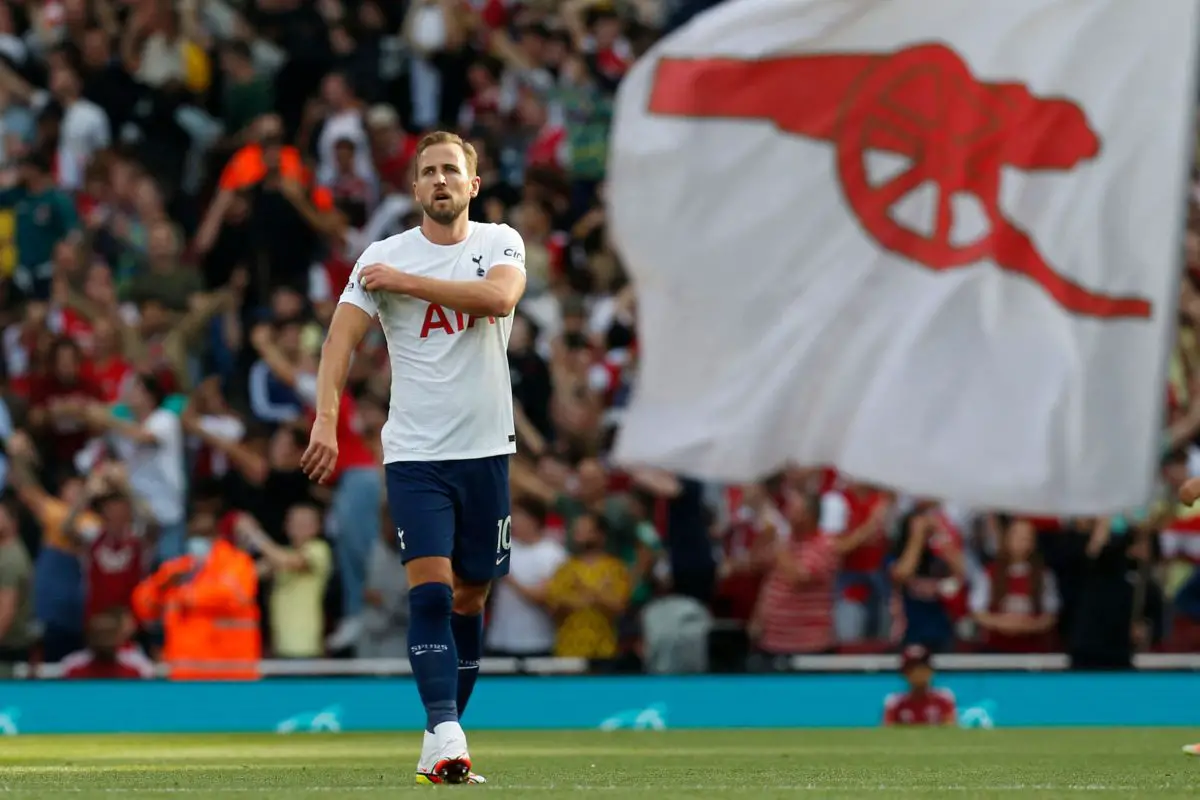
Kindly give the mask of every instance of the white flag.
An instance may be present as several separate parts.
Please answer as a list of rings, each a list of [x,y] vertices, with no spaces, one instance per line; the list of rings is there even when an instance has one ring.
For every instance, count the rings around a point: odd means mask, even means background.
[[[617,447],[617,458],[719,480],[752,480],[789,462],[834,466],[861,480],[983,507],[1058,514],[1112,513],[1148,499],[1161,443],[1166,353],[1174,333],[1200,19],[1196,0],[734,0],[694,19],[639,61],[621,86],[611,149],[609,197],[612,231],[638,290],[640,375]]]

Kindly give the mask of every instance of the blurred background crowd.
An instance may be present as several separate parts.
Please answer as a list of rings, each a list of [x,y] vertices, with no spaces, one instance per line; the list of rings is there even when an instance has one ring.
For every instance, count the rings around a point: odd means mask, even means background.
[[[386,418],[389,378],[382,334],[374,331],[357,356],[342,407],[339,472],[330,487],[312,486],[299,471],[319,346],[339,293],[364,246],[420,223],[410,193],[415,145],[424,131],[458,130],[477,148],[484,189],[470,211],[474,220],[511,223],[527,243],[528,291],[517,312],[510,349],[519,451],[513,465],[512,574],[492,592],[486,646],[492,655],[576,657],[611,670],[778,669],[794,654],[886,652],[914,642],[939,652],[1068,652],[1078,667],[1125,667],[1138,649],[1195,650],[1200,643],[1200,524],[1167,498],[1199,465],[1200,281],[1184,280],[1160,504],[1109,520],[1027,519],[893,495],[821,469],[793,469],[755,486],[711,486],[656,472],[622,473],[606,461],[637,371],[636,300],[605,233],[604,175],[615,88],[634,60],[678,20],[711,2],[653,0],[12,0],[0,4],[0,438],[0,678],[21,662],[59,663],[66,676],[146,676],[163,659],[176,677],[252,676],[259,658],[406,657],[406,586],[395,539],[382,507],[379,432]],[[1188,265],[1200,270],[1200,234],[1189,235]]]

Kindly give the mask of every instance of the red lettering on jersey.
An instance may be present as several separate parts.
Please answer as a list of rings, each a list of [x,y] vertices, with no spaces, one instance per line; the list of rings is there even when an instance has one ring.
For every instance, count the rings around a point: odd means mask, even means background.
[[[439,329],[449,334],[454,334],[472,328],[478,319],[483,319],[474,315],[466,315],[460,311],[454,311],[455,317],[453,323],[448,315],[446,309],[437,304],[429,304],[426,313],[420,336],[420,338],[427,338],[432,330]],[[487,319],[490,324],[496,324],[496,317],[488,315]]]
[[[432,329],[440,329],[444,331],[448,334],[452,334],[456,332],[451,323],[443,307],[437,304],[430,304],[428,305],[420,336],[420,338],[427,338]]]

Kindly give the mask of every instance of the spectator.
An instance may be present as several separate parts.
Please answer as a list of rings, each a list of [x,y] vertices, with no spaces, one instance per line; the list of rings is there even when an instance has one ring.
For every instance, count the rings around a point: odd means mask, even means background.
[[[188,554],[168,561],[154,574],[138,585],[133,595],[133,610],[143,624],[162,619],[165,639],[163,654],[173,680],[244,680],[257,678],[261,651],[257,597],[258,581],[254,562],[249,556],[219,537],[216,519],[209,512],[192,518]]]
[[[167,397],[160,381],[152,375],[142,374],[133,382],[129,396],[130,420],[119,418],[101,405],[88,406],[84,416],[93,428],[111,435],[113,447],[128,467],[129,482],[134,499],[148,507],[158,528],[158,557],[161,563],[183,555],[187,528],[184,464],[184,448],[182,427],[178,416],[162,406]]]
[[[961,539],[935,505],[927,502],[919,504],[900,521],[900,532],[893,545],[891,560],[891,578],[899,591],[904,624],[903,643],[907,645],[920,645],[933,652],[946,652],[953,649],[956,622],[963,610],[960,604],[967,574]]]
[[[820,524],[823,531],[838,538],[837,550],[843,559],[838,581],[835,617],[839,642],[855,642],[870,638],[882,638],[888,629],[887,604],[891,591],[883,566],[888,550],[887,527],[891,510],[890,498],[885,494],[862,484],[852,483],[845,488],[831,490],[822,497]]]
[[[15,241],[18,261],[13,277],[15,286],[25,298],[43,301],[49,299],[52,280],[51,258],[57,243],[65,238],[77,236],[80,230],[77,212],[68,194],[56,187],[49,158],[35,153],[25,159],[20,168],[20,184],[0,190],[0,208],[15,208]]]
[[[83,510],[89,499],[85,481],[68,472],[61,480],[57,496],[50,494],[37,478],[37,455],[32,441],[22,432],[9,438],[7,447],[12,463],[11,483],[18,499],[41,527],[42,537],[34,564],[33,597],[35,615],[42,628],[42,659],[52,663],[83,646],[84,598],[85,585],[80,560],[83,543],[98,537],[101,527],[101,519],[90,511]],[[99,475],[88,480],[99,482]]]
[[[1141,565],[1137,562],[1150,557],[1151,539],[1140,531],[1129,531],[1120,519],[1092,520],[1086,535],[1057,537],[1071,552],[1062,555],[1076,562],[1080,573],[1079,590],[1070,626],[1065,629],[1067,647],[1073,669],[1128,669],[1132,667],[1135,648],[1150,646],[1155,632],[1146,619],[1162,618],[1162,596],[1149,580],[1139,588],[1139,581],[1131,579]]]
[[[227,133],[236,138],[242,136],[254,120],[271,112],[274,106],[274,90],[270,80],[255,65],[252,49],[245,41],[237,40],[225,44],[221,57],[221,68],[225,78],[225,86],[221,102],[221,110]]]
[[[901,663],[901,671],[908,685],[908,691],[904,693],[893,693],[885,699],[883,722],[884,726],[911,725],[952,726],[957,723],[957,709],[955,696],[951,691],[933,686],[934,673],[929,650],[917,643],[904,648]]]
[[[364,123],[362,103],[355,95],[353,88],[343,74],[333,73],[325,77],[321,87],[322,119],[321,131],[317,140],[317,149],[319,160],[318,181],[326,186],[335,182],[335,176],[342,174],[337,153],[338,147],[345,147],[352,158],[347,177],[355,177],[372,187],[376,184],[375,170],[371,158],[370,144]]]
[[[85,486],[83,494],[71,508],[63,524],[65,529],[83,548],[86,594],[84,613],[85,621],[106,609],[129,606],[135,588],[148,572],[153,560],[154,549],[150,533],[154,513],[144,502],[134,497],[123,464],[111,462],[95,467]],[[98,525],[92,524],[82,508],[89,504],[95,508]]]
[[[31,406],[28,423],[34,435],[46,437],[56,463],[70,464],[76,453],[86,444],[89,434],[86,426],[81,418],[84,409],[90,404],[104,401],[104,393],[101,387],[87,376],[84,370],[82,351],[73,339],[58,338],[50,349],[50,371],[33,385],[31,396]]]
[[[274,424],[292,422],[299,418],[304,409],[302,401],[294,388],[278,377],[264,358],[259,358],[251,367],[249,375],[249,388],[251,412],[260,421]],[[275,323],[271,344],[288,363],[298,363],[300,359],[300,347],[301,323],[299,319],[285,319]],[[255,341],[261,341],[268,335],[261,330],[254,332]]]
[[[153,678],[155,674],[154,665],[140,649],[129,641],[129,631],[132,626],[128,622],[129,613],[124,608],[106,609],[89,619],[87,627],[87,649],[66,656],[62,662],[62,677],[66,679],[96,679],[103,680],[146,679]]]
[[[555,572],[546,590],[546,603],[558,621],[554,650],[556,656],[610,661],[618,655],[617,620],[626,610],[631,590],[631,584],[627,569],[621,561],[607,552],[607,532],[603,518],[589,512],[583,512],[574,518],[572,526],[572,554]]]
[[[325,626],[323,602],[332,567],[332,557],[330,547],[321,537],[321,519],[319,510],[311,505],[291,505],[286,514],[283,528],[290,546],[280,546],[248,515],[241,515],[236,531],[251,549],[261,555],[260,575],[271,580],[270,598],[271,650],[274,656],[282,658],[316,658],[324,654],[323,637]]]
[[[30,647],[35,643],[35,635],[33,611],[33,570],[27,551],[18,536],[17,526],[12,512],[6,504],[0,504],[0,678],[12,677],[15,665],[27,661]]]
[[[83,96],[84,86],[82,77],[78,69],[70,60],[65,59],[52,67],[50,78],[50,93],[62,114],[56,162],[59,185],[70,192],[82,188],[87,164],[97,152],[109,146],[112,140],[110,121],[102,108]],[[34,104],[43,106],[49,102],[49,96],[34,94]]]
[[[778,663],[779,657],[800,654],[830,652],[834,647],[833,594],[838,558],[835,540],[818,529],[819,499],[792,487],[783,489],[783,513],[790,530],[790,536],[775,548],[774,566],[768,573],[750,624],[751,640],[770,663]]]
[[[736,620],[746,625],[752,618],[764,577],[774,564],[777,547],[788,540],[790,532],[786,521],[773,500],[767,486],[763,484],[750,484],[741,488],[730,525],[722,532],[721,541],[722,558],[718,570],[718,585],[716,603],[721,618]]]
[[[128,295],[137,303],[156,301],[172,312],[184,312],[188,310],[193,299],[201,294],[204,287],[202,277],[195,269],[181,264],[179,260],[182,252],[180,237],[175,225],[165,218],[149,222],[146,232],[147,239],[145,263],[137,272],[130,283]]]
[[[494,588],[491,609],[492,621],[487,630],[486,646],[493,654],[509,656],[549,656],[554,649],[555,641],[554,617],[548,612],[548,593],[552,579],[569,557],[561,544],[548,536],[545,529],[545,508],[535,500],[525,499],[514,503],[511,530],[511,565],[509,574]]]
[[[970,607],[974,618],[981,631],[981,644],[985,649],[995,652],[1045,652],[1051,648],[1060,600],[1053,572],[1046,568],[1042,556],[1037,549],[1036,532],[1032,523],[1025,519],[1014,519],[1003,524],[1003,540],[999,556],[976,580],[971,588]]]

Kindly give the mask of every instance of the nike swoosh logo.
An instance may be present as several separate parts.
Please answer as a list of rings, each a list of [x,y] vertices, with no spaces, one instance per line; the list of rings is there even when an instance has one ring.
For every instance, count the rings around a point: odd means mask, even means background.
[[[508,557],[508,555],[506,554],[496,560],[496,565],[498,566],[502,564]]]

